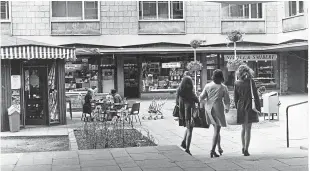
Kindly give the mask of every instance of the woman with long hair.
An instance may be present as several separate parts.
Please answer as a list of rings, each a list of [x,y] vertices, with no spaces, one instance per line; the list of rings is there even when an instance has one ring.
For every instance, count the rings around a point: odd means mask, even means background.
[[[241,137],[242,143],[242,152],[244,156],[248,156],[250,155],[248,151],[249,146],[251,137],[251,129],[252,123],[259,122],[258,113],[253,110],[252,109],[252,100],[251,85],[252,87],[255,104],[255,108],[261,113],[261,109],[259,99],[255,82],[253,80],[254,71],[246,65],[240,65],[237,71],[237,75],[239,79],[235,82],[234,95],[234,100],[237,110],[237,123],[242,125]]]
[[[224,80],[223,73],[220,69],[218,69],[213,72],[213,76],[212,77],[213,81],[205,85],[205,86],[200,96],[200,100],[206,99],[205,106],[205,110],[207,118],[207,123],[212,124],[214,128],[214,132],[212,144],[212,148],[210,154],[211,158],[215,157],[219,157],[219,156],[215,151],[216,145],[218,145],[218,151],[222,156],[223,151],[220,144],[220,131],[221,127],[226,127],[226,120],[224,112],[224,108],[226,113],[229,112],[230,102],[230,100],[227,87],[223,84]],[[224,105],[223,103],[224,100]]]
[[[193,83],[192,78],[188,76],[184,76],[177,90],[177,94],[176,103],[179,107],[179,126],[183,126],[187,128],[185,132],[184,138],[180,146],[186,150],[184,151],[191,155],[190,151],[190,147],[192,135],[193,128],[192,119],[192,110],[195,106],[195,103],[199,103],[198,97],[195,95],[194,91],[194,87]]]

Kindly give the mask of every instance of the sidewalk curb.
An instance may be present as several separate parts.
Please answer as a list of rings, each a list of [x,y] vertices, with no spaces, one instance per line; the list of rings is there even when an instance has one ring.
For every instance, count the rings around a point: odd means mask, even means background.
[[[76,138],[74,134],[74,129],[69,129],[68,127],[68,131],[69,145],[70,151],[78,151],[78,147]]]

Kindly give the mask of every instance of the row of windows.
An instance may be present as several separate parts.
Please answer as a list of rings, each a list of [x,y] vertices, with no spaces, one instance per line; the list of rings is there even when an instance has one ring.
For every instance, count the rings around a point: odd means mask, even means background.
[[[56,21],[65,20],[63,21],[90,20],[98,20],[100,11],[99,10],[98,1],[52,1],[52,20]],[[184,19],[184,5],[183,1],[139,1],[139,20],[171,20]],[[262,3],[240,5],[223,3],[221,12],[223,19],[263,19],[263,12]],[[304,5],[303,1],[286,1],[285,4],[286,13],[286,17],[298,15],[304,13]],[[10,16],[9,7],[9,1],[1,1],[1,20],[9,20]]]

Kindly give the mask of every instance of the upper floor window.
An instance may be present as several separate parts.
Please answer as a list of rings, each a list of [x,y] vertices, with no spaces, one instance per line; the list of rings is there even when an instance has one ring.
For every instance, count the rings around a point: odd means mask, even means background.
[[[230,4],[222,3],[222,18],[225,19],[262,19],[263,17],[262,3],[250,4],[239,5],[237,4]]]
[[[99,18],[99,14],[98,1],[52,1],[52,19],[55,20],[66,20],[70,21],[75,20],[98,20]]]
[[[1,12],[0,10],[1,14],[1,21],[8,21],[10,16],[9,15],[9,1],[1,1]]]
[[[142,20],[160,20],[179,19],[183,19],[184,16],[183,3],[182,1],[140,1],[139,4],[139,19]]]
[[[294,16],[300,14],[304,13],[304,2],[302,1],[290,1],[286,2],[286,17]]]

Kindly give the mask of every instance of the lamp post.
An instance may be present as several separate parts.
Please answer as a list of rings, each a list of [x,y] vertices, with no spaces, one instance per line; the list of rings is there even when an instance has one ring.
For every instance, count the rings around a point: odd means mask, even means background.
[[[197,64],[196,49],[199,48],[202,43],[206,41],[198,40],[192,40],[190,43],[190,44],[194,51],[194,63]],[[194,70],[194,75],[195,73],[194,78],[194,86],[195,84],[194,89],[196,94],[197,92],[197,71],[198,65]]]

